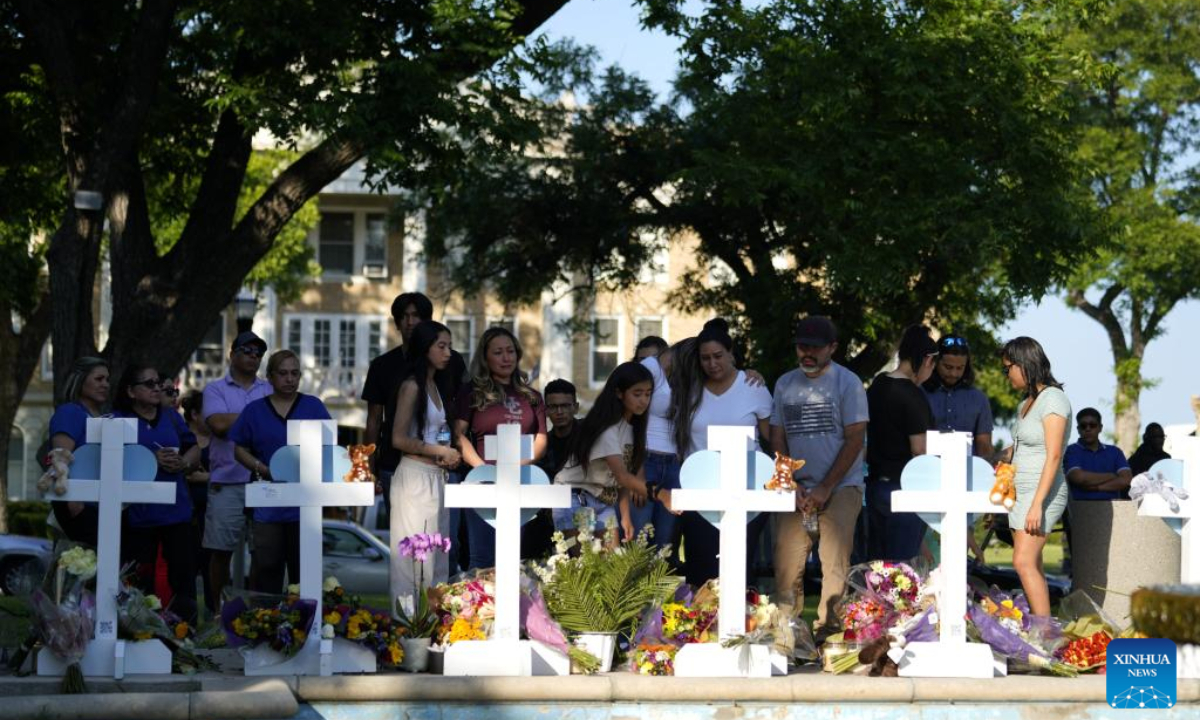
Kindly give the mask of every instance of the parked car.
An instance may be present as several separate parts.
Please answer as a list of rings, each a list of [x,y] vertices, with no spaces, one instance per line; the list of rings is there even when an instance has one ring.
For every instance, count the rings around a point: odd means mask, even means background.
[[[386,595],[390,592],[389,585],[390,552],[388,546],[356,522],[325,518],[323,522],[323,577],[335,576],[348,593],[361,595],[366,594],[379,594]],[[244,565],[246,574],[245,586],[250,587],[249,573],[251,566],[250,550],[247,546],[244,557]]]
[[[377,496],[374,505],[356,509],[360,515],[358,522],[386,545],[390,545],[390,521],[388,512],[382,496]]]
[[[42,580],[53,559],[53,544],[49,539],[12,535],[0,535],[0,589],[5,595],[26,594],[33,590]]]

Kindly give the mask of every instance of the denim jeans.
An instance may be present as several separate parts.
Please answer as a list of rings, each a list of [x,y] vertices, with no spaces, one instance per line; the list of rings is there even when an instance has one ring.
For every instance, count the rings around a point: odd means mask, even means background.
[[[468,570],[495,567],[495,529],[473,509],[463,509],[461,517],[466,519],[468,534],[469,555]]]
[[[574,520],[574,515],[576,511],[584,507],[592,508],[595,513],[595,530],[597,534],[604,531],[608,518],[617,519],[617,510],[615,506],[603,502],[588,492],[580,489],[571,489],[571,496],[572,502],[570,508],[556,508],[552,511],[555,530],[566,531],[575,529]]]
[[[891,494],[900,489],[899,480],[873,480],[866,483],[866,503],[868,526],[868,555],[870,560],[910,561],[919,554],[926,526],[916,513],[893,512],[891,508]]]
[[[630,504],[631,519],[635,532],[640,532],[645,525],[650,524],[654,529],[653,544],[660,548],[672,544],[678,523],[678,517],[666,509],[661,502],[649,501],[640,508]],[[644,465],[647,484],[673,490],[680,487],[679,473],[680,464],[676,455],[652,452],[648,452]]]

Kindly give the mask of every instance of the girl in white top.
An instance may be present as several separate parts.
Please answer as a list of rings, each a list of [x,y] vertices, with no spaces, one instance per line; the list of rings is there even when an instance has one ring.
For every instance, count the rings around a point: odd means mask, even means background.
[[[772,397],[766,387],[749,384],[745,373],[735,367],[732,341],[725,320],[717,319],[708,322],[696,340],[694,352],[678,357],[672,402],[675,441],[680,455],[685,459],[694,452],[707,449],[709,426],[742,426],[757,427],[757,436],[769,443],[769,420],[772,409]],[[684,570],[688,582],[695,587],[716,575],[719,535],[709,523],[696,513],[684,513],[681,523],[686,559]],[[749,548],[751,557],[755,554],[757,538],[768,516],[764,514],[751,523]],[[755,439],[747,449],[771,451]]]
[[[572,486],[572,507],[553,510],[555,529],[566,531],[574,530],[574,513],[581,508],[590,507],[595,511],[597,525],[602,527],[609,518],[619,521],[626,541],[632,539],[638,529],[633,526],[629,509],[630,499],[635,496],[642,505],[650,498],[644,474],[647,416],[654,385],[650,371],[636,362],[626,362],[616,368],[581,424],[569,464],[554,480]],[[655,488],[658,499],[669,506],[670,490]],[[581,458],[587,458],[586,466],[580,468]]]
[[[414,534],[449,532],[449,519],[443,492],[448,470],[461,463],[461,456],[454,446],[449,428],[451,408],[443,399],[454,397],[456,390],[453,375],[448,369],[451,356],[451,333],[443,324],[425,320],[414,328],[408,343],[410,370],[398,390],[392,438],[393,446],[404,453],[391,484],[390,537],[394,543]],[[403,557],[393,549],[390,566],[390,595],[411,608],[416,606],[418,577],[411,559]],[[424,577],[427,586],[447,581],[449,568],[447,553],[434,553],[428,561]]]

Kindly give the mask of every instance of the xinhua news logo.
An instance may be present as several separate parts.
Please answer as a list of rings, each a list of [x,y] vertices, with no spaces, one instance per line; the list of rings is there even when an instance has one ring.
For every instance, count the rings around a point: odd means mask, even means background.
[[[1168,709],[1174,706],[1177,699],[1177,650],[1174,642],[1163,639],[1114,639],[1107,647],[1106,654],[1107,700],[1110,707],[1122,709]]]

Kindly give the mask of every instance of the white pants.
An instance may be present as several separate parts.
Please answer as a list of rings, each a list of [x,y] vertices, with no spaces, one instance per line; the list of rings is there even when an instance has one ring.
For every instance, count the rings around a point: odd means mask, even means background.
[[[396,611],[396,602],[407,608],[416,608],[418,584],[428,587],[448,580],[448,554],[434,551],[425,563],[418,563],[412,558],[401,556],[398,550],[399,543],[405,538],[418,533],[446,533],[449,527],[449,514],[444,504],[444,490],[447,474],[444,469],[409,458],[403,458],[393,476],[390,491],[390,540],[391,544],[390,587],[394,615]]]

